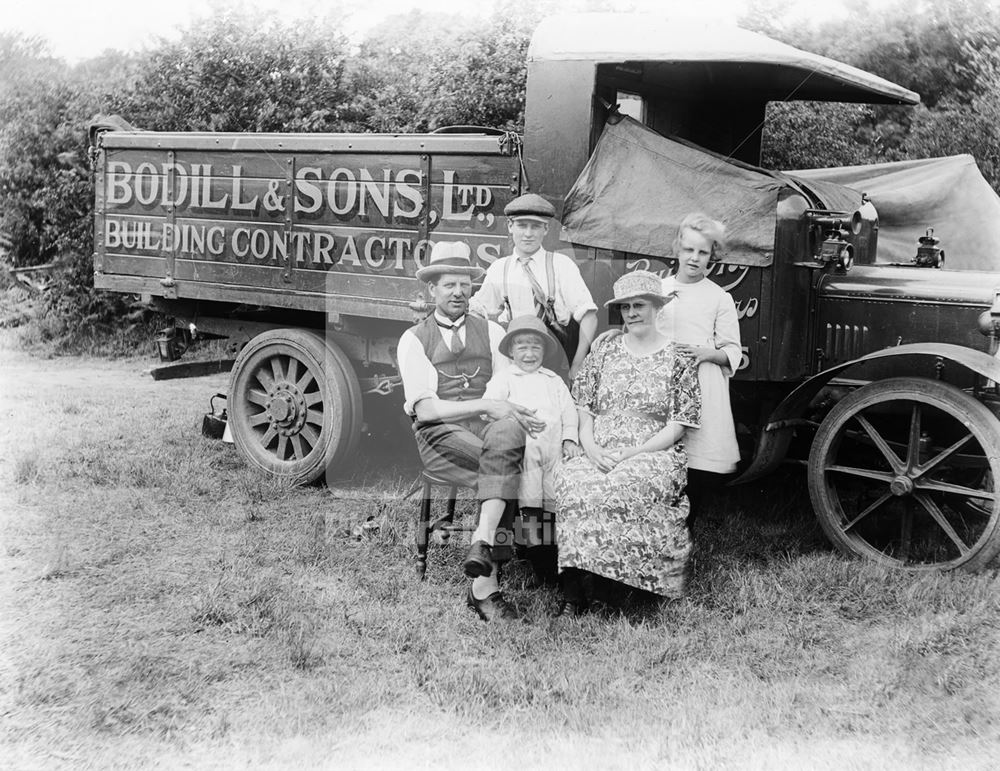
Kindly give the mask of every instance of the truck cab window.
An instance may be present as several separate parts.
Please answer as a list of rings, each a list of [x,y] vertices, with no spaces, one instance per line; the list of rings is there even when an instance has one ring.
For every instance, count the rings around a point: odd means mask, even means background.
[[[616,102],[622,115],[626,115],[633,118],[641,123],[645,123],[646,111],[646,106],[645,99],[639,94],[632,92],[618,90],[616,96]]]

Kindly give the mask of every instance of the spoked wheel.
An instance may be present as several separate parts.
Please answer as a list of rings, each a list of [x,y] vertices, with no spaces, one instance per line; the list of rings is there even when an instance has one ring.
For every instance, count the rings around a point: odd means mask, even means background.
[[[334,343],[311,331],[298,329],[279,329],[260,334],[243,348],[232,370],[228,406],[234,444],[249,461],[268,473],[303,483],[314,481],[330,469],[333,473],[353,457],[359,438],[362,419],[361,389],[347,357]]]
[[[839,549],[889,565],[909,569],[983,569],[1000,551],[1000,498],[995,481],[1000,478],[1000,421],[979,400],[947,383],[916,378],[898,378],[873,383],[859,389],[836,404],[818,429],[809,457],[808,482],[811,500],[825,533]]]

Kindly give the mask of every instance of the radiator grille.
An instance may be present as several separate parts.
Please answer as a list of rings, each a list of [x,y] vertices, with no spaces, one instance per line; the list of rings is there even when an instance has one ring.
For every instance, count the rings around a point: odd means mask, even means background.
[[[824,361],[827,365],[856,358],[868,352],[869,329],[866,325],[832,324],[827,323],[825,333]]]

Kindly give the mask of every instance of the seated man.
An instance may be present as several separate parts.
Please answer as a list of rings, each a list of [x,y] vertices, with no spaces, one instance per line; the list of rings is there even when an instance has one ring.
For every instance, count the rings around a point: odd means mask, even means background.
[[[403,381],[406,412],[414,418],[413,427],[420,456],[428,471],[459,484],[476,488],[480,506],[479,520],[463,569],[474,579],[466,597],[469,604],[483,620],[516,618],[517,612],[507,603],[499,589],[493,551],[499,526],[507,535],[516,506],[507,504],[517,500],[526,434],[535,434],[546,427],[531,410],[506,401],[481,398],[492,375],[510,364],[497,348],[505,333],[499,325],[467,313],[473,277],[479,278],[484,271],[471,263],[469,246],[460,242],[440,242],[434,245],[428,264],[416,272],[416,279],[426,282],[436,309],[423,321],[406,331],[400,339],[397,352],[399,370]]]

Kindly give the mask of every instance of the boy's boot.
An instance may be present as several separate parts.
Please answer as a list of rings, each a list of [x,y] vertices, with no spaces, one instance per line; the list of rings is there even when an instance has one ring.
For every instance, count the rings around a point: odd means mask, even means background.
[[[528,548],[525,556],[531,565],[538,584],[544,586],[555,587],[558,583],[558,570],[557,547],[553,545],[543,545]]]
[[[536,586],[556,586],[558,573],[557,551],[555,546],[554,513],[546,512],[540,507],[522,507],[521,512],[522,535],[527,547],[522,554],[532,566]]]

